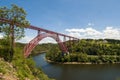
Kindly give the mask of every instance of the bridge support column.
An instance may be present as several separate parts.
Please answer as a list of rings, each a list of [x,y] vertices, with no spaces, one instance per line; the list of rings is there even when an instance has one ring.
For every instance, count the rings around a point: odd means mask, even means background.
[[[38,31],[38,35],[40,35],[41,31],[39,29]]]

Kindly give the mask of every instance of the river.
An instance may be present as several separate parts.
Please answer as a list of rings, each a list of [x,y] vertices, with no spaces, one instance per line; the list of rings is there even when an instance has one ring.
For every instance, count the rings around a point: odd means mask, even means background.
[[[120,80],[120,64],[52,64],[45,61],[44,56],[45,58],[45,53],[43,54],[41,54],[34,57],[33,58],[35,62],[37,67],[41,67],[45,74],[46,74],[51,78],[53,78],[57,80]]]

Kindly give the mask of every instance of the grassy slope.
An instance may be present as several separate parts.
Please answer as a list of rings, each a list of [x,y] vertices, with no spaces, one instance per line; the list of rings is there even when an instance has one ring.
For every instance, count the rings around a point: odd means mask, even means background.
[[[15,53],[13,59],[11,63],[4,61],[1,57],[0,60],[0,80],[51,80],[51,79],[47,77],[48,76],[44,74],[41,69],[39,69],[35,68],[35,64],[32,59],[33,58],[29,58],[25,59],[23,55],[23,48],[17,45],[15,49]]]

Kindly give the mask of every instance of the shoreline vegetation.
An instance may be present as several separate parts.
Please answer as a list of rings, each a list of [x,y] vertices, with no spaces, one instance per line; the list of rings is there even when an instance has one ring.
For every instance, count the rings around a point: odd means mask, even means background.
[[[45,57],[46,57],[47,60],[51,60],[48,62],[52,62],[51,61],[55,63],[70,64],[109,64],[114,63],[112,64],[119,63],[120,63],[120,40],[108,39],[100,39],[96,40],[90,39],[82,39],[77,42],[71,45],[72,46],[67,49],[71,52],[70,53],[69,55],[65,55],[60,52],[59,48],[55,46],[51,46],[49,50],[49,52],[47,52]],[[68,42],[65,43],[68,44],[69,44],[69,40]]]
[[[45,59],[48,63],[57,64],[74,64],[72,65],[77,64],[84,64],[88,65],[95,64],[120,64],[120,62],[107,63],[98,63],[86,62],[57,62],[49,60],[48,61],[45,57]]]

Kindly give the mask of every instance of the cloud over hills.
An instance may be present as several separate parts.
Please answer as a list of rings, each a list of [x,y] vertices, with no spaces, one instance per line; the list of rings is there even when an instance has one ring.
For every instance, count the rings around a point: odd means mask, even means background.
[[[84,29],[82,28],[78,29],[76,28],[68,29],[64,30],[69,33],[67,34],[81,39],[83,38],[86,39],[88,38],[93,39],[106,39],[104,38],[113,39],[119,39],[120,41],[120,29],[112,27],[109,27],[109,26],[104,29],[105,30],[99,31],[95,29],[90,27]]]

